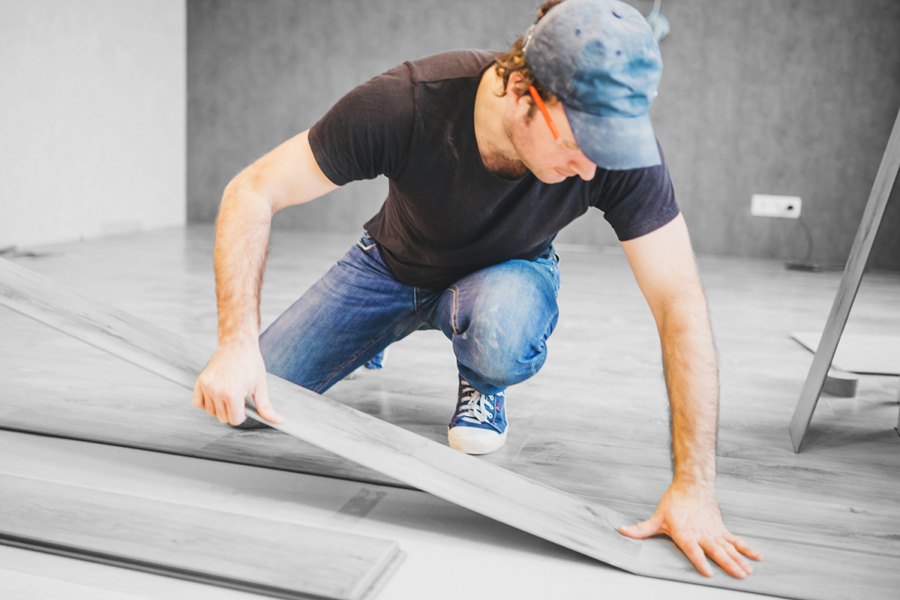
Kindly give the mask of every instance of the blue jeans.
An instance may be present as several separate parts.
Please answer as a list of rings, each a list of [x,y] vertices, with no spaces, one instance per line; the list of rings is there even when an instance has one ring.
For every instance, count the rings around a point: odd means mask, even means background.
[[[376,243],[366,235],[351,250],[260,336],[260,345],[267,371],[320,394],[395,342],[418,330],[440,329],[452,343],[461,376],[482,394],[495,394],[536,374],[547,356],[546,342],[558,320],[559,265],[552,248],[536,260],[512,260],[474,272],[445,289],[419,288],[398,282],[381,259]]]

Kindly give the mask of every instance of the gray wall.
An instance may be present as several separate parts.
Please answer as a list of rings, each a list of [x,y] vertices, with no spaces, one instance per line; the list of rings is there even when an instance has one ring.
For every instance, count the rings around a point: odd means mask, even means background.
[[[28,0],[0,0],[0,215],[0,248],[11,245],[25,246],[180,225],[185,223],[186,191],[185,106],[186,88],[186,0]]]
[[[666,66],[653,120],[668,155],[679,202],[683,205],[697,252],[780,258],[803,257],[807,244],[797,221],[750,217],[748,200],[753,192],[802,196],[802,214],[813,233],[815,259],[840,262],[845,261],[900,105],[900,3],[893,0],[707,0],[663,1],[664,12],[672,21],[672,35],[661,42]],[[900,270],[900,202],[897,185],[875,248],[872,264]]]
[[[697,252],[782,259],[803,258],[807,246],[798,221],[754,218],[748,213],[752,193],[797,195],[803,197],[803,216],[814,237],[814,259],[827,262],[845,261],[900,103],[900,2],[883,0],[663,0],[662,11],[671,21],[672,32],[661,44],[666,67],[652,114]],[[235,173],[283,140],[311,126],[344,93],[378,73],[407,60],[447,50],[474,47],[502,50],[534,20],[538,1],[488,0],[446,2],[435,0],[188,0],[188,220],[213,221],[223,188]],[[274,225],[312,231],[356,231],[378,208],[387,188],[384,181],[353,183],[318,201],[279,212]],[[900,270],[900,189],[897,185],[870,264]],[[569,243],[610,244],[614,238],[598,213],[573,223],[560,237]],[[647,15],[653,0],[635,0],[631,2]]]

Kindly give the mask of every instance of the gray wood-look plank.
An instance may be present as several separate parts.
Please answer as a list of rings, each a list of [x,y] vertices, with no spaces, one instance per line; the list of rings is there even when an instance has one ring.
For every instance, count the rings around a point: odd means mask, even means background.
[[[281,598],[357,600],[370,597],[403,557],[396,542],[341,532],[185,506],[178,504],[0,473],[0,543]]]
[[[463,454],[271,375],[268,387],[273,398],[282,398],[285,421],[279,429],[355,462],[497,520],[626,570],[637,570],[640,544],[619,534],[616,529],[628,520],[623,514],[587,502]],[[5,306],[192,390],[207,358],[205,349],[112,307],[94,302],[77,292],[4,260],[0,260],[0,300]]]
[[[867,261],[900,167],[900,110],[896,119],[874,183],[835,298],[814,358],[790,423],[790,433],[795,452],[800,452],[805,436],[847,321],[861,282]]]
[[[900,375],[900,336],[880,335],[858,335],[848,334],[842,335],[832,361],[832,366],[837,370],[863,374]],[[791,337],[814,354],[820,344],[821,332],[792,332]]]

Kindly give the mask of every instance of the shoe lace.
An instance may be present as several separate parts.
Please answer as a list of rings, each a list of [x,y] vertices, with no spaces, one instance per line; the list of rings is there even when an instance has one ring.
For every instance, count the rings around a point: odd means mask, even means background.
[[[457,414],[457,418],[475,423],[484,423],[489,422],[493,417],[493,413],[489,410],[493,408],[493,397],[483,395],[472,387],[464,385],[461,396],[461,400],[458,407]]]

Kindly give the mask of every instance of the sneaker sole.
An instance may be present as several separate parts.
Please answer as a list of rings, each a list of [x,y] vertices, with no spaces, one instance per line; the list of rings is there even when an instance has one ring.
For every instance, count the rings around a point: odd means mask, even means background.
[[[501,434],[497,435],[485,436],[478,438],[467,437],[466,435],[456,430],[463,430],[467,433],[474,431],[486,431],[479,429],[474,429],[466,427],[457,427],[455,428],[448,428],[448,438],[449,446],[454,449],[461,452],[472,455],[478,455],[491,453],[499,449],[505,444],[509,427]]]

